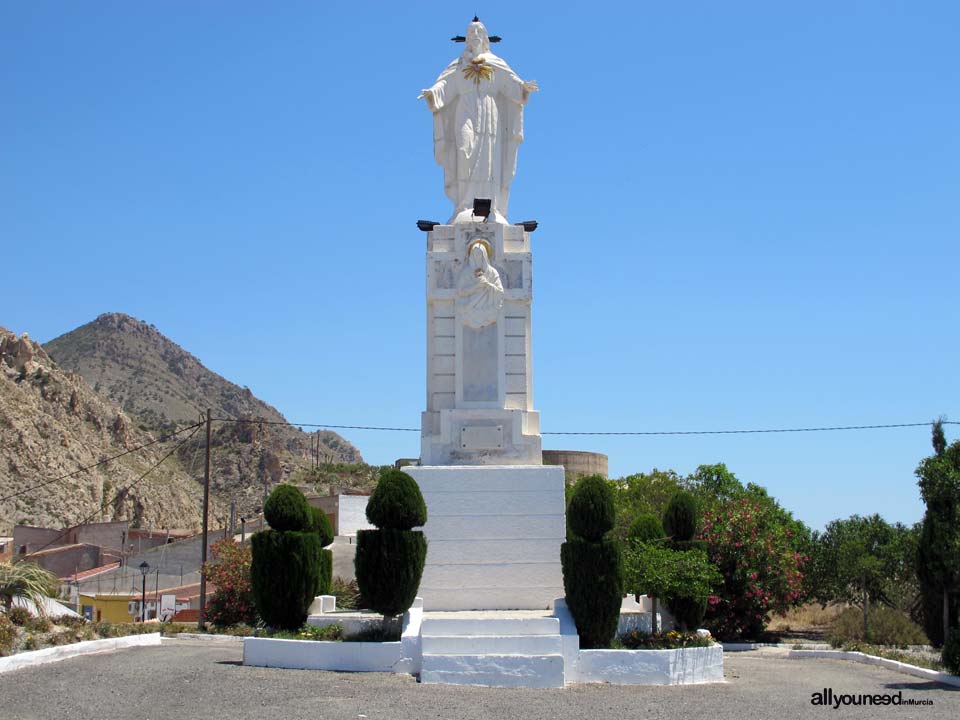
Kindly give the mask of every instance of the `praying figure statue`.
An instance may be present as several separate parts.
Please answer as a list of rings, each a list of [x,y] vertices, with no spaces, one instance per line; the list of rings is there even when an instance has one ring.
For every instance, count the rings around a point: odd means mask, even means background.
[[[445,193],[455,205],[451,223],[473,221],[474,199],[491,200],[489,220],[506,224],[510,185],[515,174],[518,147],[523,139],[523,108],[531,93],[539,90],[535,81],[526,82],[516,75],[504,60],[490,52],[490,40],[484,25],[476,17],[467,28],[464,53],[444,70],[433,85],[421,93],[434,117],[435,160],[443,167]]]
[[[496,322],[503,304],[504,291],[498,271],[490,264],[487,249],[483,242],[477,241],[470,246],[467,265],[461,272],[457,282],[457,303],[462,320],[466,326],[477,329],[485,327]]]

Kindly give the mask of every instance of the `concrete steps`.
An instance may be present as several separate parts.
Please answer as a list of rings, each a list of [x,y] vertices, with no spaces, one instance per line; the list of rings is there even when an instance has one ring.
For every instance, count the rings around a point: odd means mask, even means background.
[[[494,611],[482,613],[430,613],[425,616],[421,630],[422,656],[421,682],[428,684],[472,685],[506,687],[560,688],[564,686],[564,661],[559,619],[542,615],[498,613]]]

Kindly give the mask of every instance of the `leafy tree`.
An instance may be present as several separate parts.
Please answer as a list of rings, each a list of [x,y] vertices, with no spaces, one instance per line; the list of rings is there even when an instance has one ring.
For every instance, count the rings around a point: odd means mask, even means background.
[[[952,626],[957,624],[960,589],[960,440],[946,446],[941,420],[933,426],[933,443],[935,454],[923,460],[916,470],[921,495],[926,505],[918,546],[917,566],[923,599],[924,625],[931,642],[937,644],[948,642]]]
[[[863,615],[863,636],[869,639],[870,635],[868,624],[870,602],[875,599],[892,605],[894,595],[901,586],[909,583],[913,564],[907,560],[911,530],[901,524],[891,525],[876,514],[868,517],[854,515],[847,519],[830,521],[822,534],[816,533],[810,571],[813,578],[814,598],[824,605],[833,601],[857,604],[861,607]]]
[[[669,501],[682,487],[682,478],[672,470],[661,471],[655,468],[648,473],[639,473],[611,481],[613,487],[617,521],[612,535],[622,543],[629,537],[630,529],[641,515],[652,515],[661,517]]]
[[[657,542],[646,542],[635,540],[623,553],[625,589],[637,595],[646,594],[672,601],[680,599],[698,605],[705,605],[713,590],[721,581],[720,573],[710,562],[706,553],[699,550],[676,551],[668,548]],[[677,617],[682,630],[693,630],[683,618]],[[656,623],[656,609],[654,606],[652,632],[659,632]]]

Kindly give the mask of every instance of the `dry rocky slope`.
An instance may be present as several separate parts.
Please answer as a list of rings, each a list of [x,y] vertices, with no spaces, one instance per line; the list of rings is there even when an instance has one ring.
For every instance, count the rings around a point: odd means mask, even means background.
[[[173,444],[155,444],[104,465],[33,489],[28,489],[147,443],[159,437],[138,427],[119,407],[95,394],[81,376],[64,371],[26,333],[20,338],[0,327],[0,497],[17,496],[0,501],[0,535],[8,535],[16,523],[64,528],[92,516],[92,520],[126,519],[143,526],[150,524],[189,528],[199,525],[199,485],[173,456],[138,483],[137,479],[164,456]],[[222,514],[222,503],[215,502],[214,509]]]
[[[273,422],[286,421],[278,410],[256,398],[248,388],[239,387],[203,366],[199,360],[146,323],[121,313],[106,314],[45,344],[44,348],[63,369],[79,374],[102,396],[120,406],[141,428],[158,434],[195,422],[207,407],[215,418],[258,419]],[[288,479],[313,465],[313,446],[319,437],[320,460],[332,463],[363,463],[360,452],[335,432],[306,433],[296,427],[245,422],[240,423],[218,422],[213,425],[212,492],[225,506],[234,500],[241,514],[254,512],[262,503],[265,493],[274,484]],[[178,451],[179,464],[189,471],[202,474],[204,433],[200,433]]]

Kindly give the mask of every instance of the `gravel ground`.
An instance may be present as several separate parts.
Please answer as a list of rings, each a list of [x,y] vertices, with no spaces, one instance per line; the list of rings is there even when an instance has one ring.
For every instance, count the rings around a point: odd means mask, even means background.
[[[243,667],[241,645],[166,639],[162,646],[73,659],[41,667],[0,675],[0,715],[4,720],[89,718],[93,720],[188,720],[205,718],[310,720],[345,719],[420,720],[430,718],[475,718],[548,720],[610,718],[703,718],[707,720],[766,718],[960,718],[960,691],[876,667],[824,659],[788,659],[776,650],[725,654],[727,683],[692,687],[639,687],[582,685],[560,690],[528,690],[419,685],[412,677],[387,674],[353,674]],[[811,694],[829,686],[837,693],[902,693],[903,699],[933,699],[934,706],[842,707],[838,710],[811,705]]]

